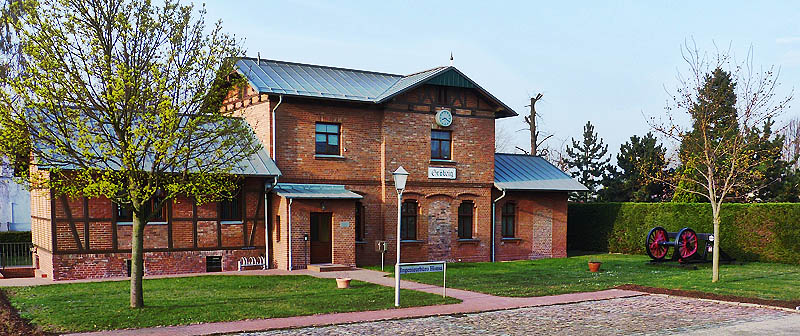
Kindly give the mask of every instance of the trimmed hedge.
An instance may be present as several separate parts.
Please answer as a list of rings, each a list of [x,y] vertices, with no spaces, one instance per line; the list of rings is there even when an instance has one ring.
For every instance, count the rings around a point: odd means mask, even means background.
[[[30,231],[7,231],[5,232],[0,232],[0,243],[23,242],[32,242],[32,236]]]
[[[567,247],[572,250],[612,252],[631,254],[644,254],[645,235],[655,226],[661,226],[670,232],[676,232],[684,227],[689,227],[699,233],[713,233],[713,228],[710,204],[704,203],[575,203],[568,206],[568,228]],[[779,262],[793,264],[800,264],[800,203],[766,203],[764,204],[723,204],[721,215],[720,238],[721,249],[738,260]]]

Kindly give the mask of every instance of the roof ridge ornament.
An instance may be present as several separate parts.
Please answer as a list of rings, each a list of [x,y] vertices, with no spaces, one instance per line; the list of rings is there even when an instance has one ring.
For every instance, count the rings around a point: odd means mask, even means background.
[[[454,60],[453,53],[451,50],[450,57],[450,65],[451,67],[454,66]]]

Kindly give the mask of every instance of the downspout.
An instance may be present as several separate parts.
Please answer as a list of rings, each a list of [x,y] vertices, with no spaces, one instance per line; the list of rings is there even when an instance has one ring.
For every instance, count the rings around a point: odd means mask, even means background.
[[[272,160],[276,162],[276,112],[277,108],[282,104],[283,95],[279,95],[279,100],[275,107],[272,109],[271,128],[271,138]]]
[[[269,193],[274,189],[278,182],[278,176],[275,176],[271,185],[267,186],[265,183],[264,204],[265,228],[265,268],[268,269],[270,268],[270,248],[269,248],[271,240],[269,226],[269,222],[270,218],[269,213],[269,209],[271,208],[269,200]]]
[[[495,262],[495,247],[496,243],[495,242],[496,220],[496,203],[500,200],[506,196],[506,190],[501,188],[496,184],[494,186],[502,192],[501,196],[494,200],[493,200],[491,208],[492,217],[491,222],[491,262]]]
[[[288,270],[291,271],[293,270],[292,249],[292,215],[291,208],[293,199],[289,197],[288,210],[288,239],[288,249],[289,249],[288,253],[289,257]]]

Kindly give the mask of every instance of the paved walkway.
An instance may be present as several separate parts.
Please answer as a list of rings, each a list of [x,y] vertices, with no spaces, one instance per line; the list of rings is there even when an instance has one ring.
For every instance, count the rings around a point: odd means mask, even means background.
[[[318,327],[276,330],[243,334],[239,336],[335,335],[643,335],[668,335],[679,334],[702,335],[797,335],[800,330],[800,313],[768,308],[661,295],[644,295],[634,297],[620,298],[596,302],[584,302],[561,305],[542,306],[476,313],[397,320],[390,320]]]
[[[72,335],[137,335],[148,336],[171,335],[194,335],[217,334],[292,328],[362,322],[470,313],[526,307],[556,305],[645,295],[639,292],[613,289],[605,291],[525,298],[517,298],[501,297],[455,289],[447,289],[447,296],[463,300],[458,304],[442,305],[357,312],[339,313],[281,318],[209,323],[184,326],[163,327],[76,334]],[[319,273],[302,270],[290,272],[270,270],[262,271],[233,272],[229,274],[268,275],[287,274],[308,275],[326,278],[345,276],[358,280],[394,287],[394,278],[384,277],[385,273],[360,269],[355,271]],[[402,280],[401,287],[405,289],[412,289],[441,295],[442,291],[441,287]]]

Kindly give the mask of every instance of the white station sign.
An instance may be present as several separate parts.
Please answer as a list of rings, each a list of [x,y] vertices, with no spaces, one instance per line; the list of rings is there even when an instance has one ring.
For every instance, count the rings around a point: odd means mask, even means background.
[[[456,179],[456,168],[434,167],[428,167],[428,179]]]
[[[401,265],[400,270],[400,274],[426,273],[427,272],[444,272],[444,264],[429,264],[427,265]]]

